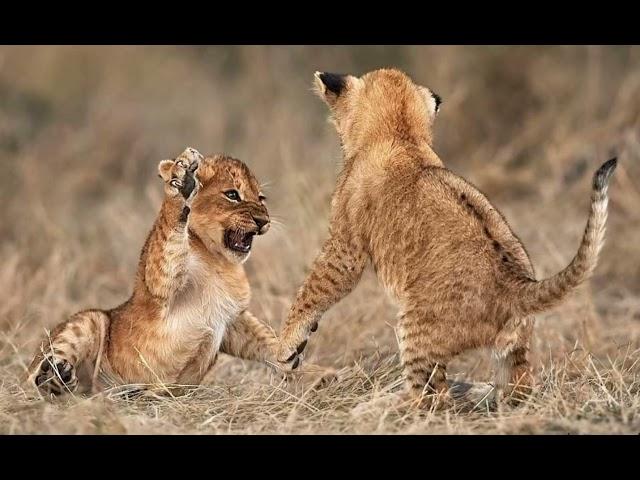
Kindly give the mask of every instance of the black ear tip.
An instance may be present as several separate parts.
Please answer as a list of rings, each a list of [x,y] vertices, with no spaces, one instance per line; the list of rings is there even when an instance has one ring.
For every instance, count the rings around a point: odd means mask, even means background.
[[[340,95],[344,88],[346,84],[346,77],[344,74],[340,74],[324,72],[316,72],[316,74],[328,90],[336,95]]]
[[[432,92],[432,95],[434,99],[435,103],[435,111],[438,112],[442,103],[442,99],[441,96],[434,92]]]

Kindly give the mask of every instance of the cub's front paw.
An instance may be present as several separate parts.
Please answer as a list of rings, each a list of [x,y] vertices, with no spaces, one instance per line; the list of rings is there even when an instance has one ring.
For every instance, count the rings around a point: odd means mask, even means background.
[[[288,329],[284,330],[280,339],[277,355],[277,360],[286,368],[294,370],[299,366],[303,358],[302,354],[308,343],[309,334],[316,331],[318,325],[316,321],[307,332],[304,328]]]
[[[78,380],[75,367],[65,359],[53,356],[46,356],[40,363],[34,375],[34,381],[35,385],[40,392],[48,396],[53,395],[57,396],[66,393],[72,393],[78,388]]]
[[[285,343],[281,342],[278,351],[277,359],[280,364],[282,369],[286,371],[291,371],[297,369],[300,365],[303,359],[302,353],[307,344],[307,340],[306,339],[299,342]]]
[[[188,147],[185,151],[178,156],[175,160],[165,160],[159,163],[159,172],[165,183],[167,193],[174,196],[181,195],[185,200],[189,204],[195,196],[199,188],[199,182],[196,175],[196,171],[200,163],[204,157],[195,149]]]

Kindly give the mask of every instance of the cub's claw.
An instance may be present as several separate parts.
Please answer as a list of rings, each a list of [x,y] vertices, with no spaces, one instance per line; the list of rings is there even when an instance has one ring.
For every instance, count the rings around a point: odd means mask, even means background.
[[[281,364],[286,365],[292,365],[288,368],[297,368],[292,366],[295,364],[299,364],[301,354],[305,347],[307,342],[304,341],[294,348],[281,346],[278,354],[276,358]]]
[[[285,361],[286,362],[290,362],[296,358],[297,356],[297,352],[293,352]]]
[[[309,331],[298,341],[285,342],[281,341],[279,353],[277,357],[279,362],[283,364],[290,364],[291,370],[296,369],[302,360],[301,356],[309,341],[309,335],[317,330],[318,330],[318,322],[314,322],[309,329]],[[292,348],[294,344],[297,347]]]
[[[189,147],[176,158],[171,170],[171,178],[168,184],[177,190],[187,201],[193,198],[197,192],[199,184],[196,175],[196,171],[200,163],[205,158],[196,149]]]

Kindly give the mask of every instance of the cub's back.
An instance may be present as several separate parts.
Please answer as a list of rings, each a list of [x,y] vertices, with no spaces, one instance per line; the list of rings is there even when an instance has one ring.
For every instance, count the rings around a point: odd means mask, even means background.
[[[411,292],[411,288],[449,290],[454,297],[461,291],[486,295],[492,290],[498,295],[509,280],[522,277],[533,277],[533,270],[526,251],[503,217],[477,188],[445,168],[426,166],[414,167],[410,165],[405,169],[400,168],[390,173],[383,184],[377,211],[379,219],[371,229],[371,251],[373,262],[384,283],[399,297]]]

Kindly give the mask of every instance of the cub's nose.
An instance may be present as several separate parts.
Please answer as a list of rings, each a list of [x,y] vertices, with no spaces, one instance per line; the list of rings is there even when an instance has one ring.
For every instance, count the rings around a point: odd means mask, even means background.
[[[270,223],[269,218],[253,217],[253,219],[255,222],[258,228],[258,234],[264,234],[269,229]]]

